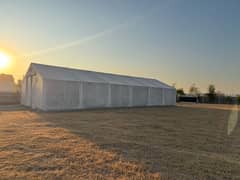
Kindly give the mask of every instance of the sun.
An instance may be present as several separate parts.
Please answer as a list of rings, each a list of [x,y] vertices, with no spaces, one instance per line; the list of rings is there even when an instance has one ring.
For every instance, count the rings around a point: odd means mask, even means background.
[[[10,61],[10,56],[9,56],[6,54],[2,52],[0,52],[0,68],[3,69],[7,67]]]

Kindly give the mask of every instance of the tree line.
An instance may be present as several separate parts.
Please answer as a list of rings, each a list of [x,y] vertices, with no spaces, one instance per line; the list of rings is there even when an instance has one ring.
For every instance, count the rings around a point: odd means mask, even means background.
[[[189,89],[189,93],[187,94],[185,93],[183,88],[181,88],[177,89],[177,99],[182,96],[186,96],[187,95],[196,97],[197,102],[202,103],[208,103],[225,104],[240,104],[240,95],[235,96],[227,95],[221,92],[216,90],[216,88],[214,84],[210,84],[208,87],[208,92],[203,94],[204,93],[201,93],[198,87],[194,84],[192,84]]]

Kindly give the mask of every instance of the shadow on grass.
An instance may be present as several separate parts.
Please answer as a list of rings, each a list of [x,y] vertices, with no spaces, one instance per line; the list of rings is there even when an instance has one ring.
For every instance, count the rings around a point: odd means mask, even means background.
[[[93,110],[89,110],[77,112],[66,112],[38,113],[43,120],[49,122],[51,126],[64,128],[77,135],[93,142],[103,149],[117,153],[121,156],[130,161],[139,162],[143,163],[151,172],[158,172],[192,178],[197,177],[228,178],[240,176],[240,155],[240,143],[239,139],[240,135],[240,126],[238,122],[234,131],[229,137],[227,133],[228,120],[230,111],[228,110],[209,108],[195,108],[179,106],[175,107],[163,107],[141,108],[119,109]]]

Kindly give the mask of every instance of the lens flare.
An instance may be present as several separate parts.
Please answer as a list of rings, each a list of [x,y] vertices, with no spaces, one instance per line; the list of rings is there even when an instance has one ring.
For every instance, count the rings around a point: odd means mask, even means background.
[[[236,126],[238,122],[238,115],[239,111],[238,109],[238,105],[236,105],[233,107],[228,120],[228,127],[227,131],[228,135],[231,135]]]

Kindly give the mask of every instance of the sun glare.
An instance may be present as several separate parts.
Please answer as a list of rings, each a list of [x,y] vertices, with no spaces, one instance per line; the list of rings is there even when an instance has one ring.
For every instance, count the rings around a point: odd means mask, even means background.
[[[7,67],[9,63],[10,59],[10,58],[11,57],[6,54],[2,52],[0,52],[0,68],[3,69]]]

